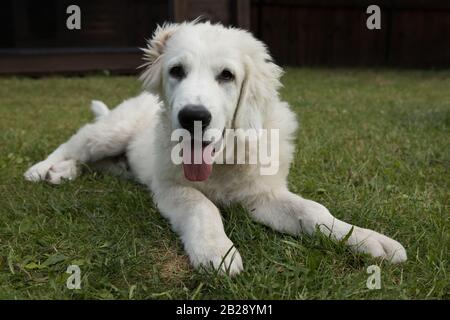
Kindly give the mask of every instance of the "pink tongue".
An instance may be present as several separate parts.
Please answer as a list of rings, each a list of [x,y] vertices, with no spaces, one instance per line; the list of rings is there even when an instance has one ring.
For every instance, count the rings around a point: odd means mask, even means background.
[[[212,164],[211,149],[213,148],[212,144],[205,147],[201,147],[201,150],[194,150],[193,145],[191,148],[191,155],[189,160],[189,155],[183,155],[183,166],[185,177],[190,181],[203,181],[208,179],[212,172]],[[198,151],[197,161],[202,163],[195,163],[194,154],[195,151]]]

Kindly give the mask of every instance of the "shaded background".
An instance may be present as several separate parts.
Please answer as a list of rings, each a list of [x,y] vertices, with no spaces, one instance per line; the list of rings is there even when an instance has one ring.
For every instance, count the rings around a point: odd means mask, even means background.
[[[255,36],[267,43],[276,62],[281,65],[307,66],[426,68],[450,68],[450,0],[399,0],[371,1],[336,0],[332,1],[316,0],[176,0],[93,0],[3,0],[0,4],[0,74],[26,74],[81,73],[106,70],[116,73],[137,73],[136,69],[142,62],[139,47],[143,47],[157,25],[167,21],[191,20],[201,15],[212,21],[250,29]],[[381,30],[367,30],[366,25],[366,8],[372,3],[380,6],[382,19]],[[66,7],[76,3],[81,9],[81,30],[67,30],[66,25]]]

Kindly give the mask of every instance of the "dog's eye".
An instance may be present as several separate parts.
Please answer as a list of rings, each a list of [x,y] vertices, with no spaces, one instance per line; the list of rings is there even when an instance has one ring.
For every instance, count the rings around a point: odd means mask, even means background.
[[[234,80],[234,76],[232,72],[227,69],[225,69],[218,75],[217,80],[226,82]]]
[[[185,73],[184,69],[181,65],[178,65],[171,67],[169,71],[170,76],[174,77],[172,78],[180,79],[184,78],[186,74]]]

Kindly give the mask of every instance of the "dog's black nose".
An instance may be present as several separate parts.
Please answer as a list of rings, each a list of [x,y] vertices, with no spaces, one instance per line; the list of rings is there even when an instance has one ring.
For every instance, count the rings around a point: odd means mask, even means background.
[[[181,126],[185,129],[193,133],[194,127],[194,121],[201,121],[202,130],[209,125],[211,120],[211,114],[204,106],[200,105],[186,105],[178,114],[178,119]]]

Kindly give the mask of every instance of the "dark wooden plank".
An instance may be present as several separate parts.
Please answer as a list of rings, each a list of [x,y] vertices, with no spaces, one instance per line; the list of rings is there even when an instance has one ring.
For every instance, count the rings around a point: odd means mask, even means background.
[[[137,52],[135,53],[79,53],[53,54],[49,53],[45,54],[21,55],[1,55],[0,62],[0,74],[18,74],[37,75],[59,73],[82,73],[106,70],[117,73],[130,73],[135,74],[140,71],[136,68],[142,64],[142,54]]]
[[[9,33],[14,32],[14,47],[77,47],[84,46],[88,47],[109,46],[141,46],[145,43],[144,39],[150,37],[157,24],[169,20],[169,5],[167,1],[159,0],[154,1],[134,0],[127,2],[119,0],[98,0],[94,1],[82,0],[45,0],[41,1],[21,0],[15,0],[12,14],[14,22],[13,30],[8,30]],[[81,30],[68,30],[66,26],[67,15],[66,10],[71,3],[76,3],[81,8]]]
[[[300,5],[291,1],[252,1],[252,19],[258,19],[251,24],[254,33],[268,45],[278,63],[292,65],[362,66],[391,66],[423,68],[448,68],[450,64],[450,10],[441,9],[433,10],[424,6],[424,10],[414,6],[410,9],[389,7],[382,9],[381,20],[382,30],[370,30],[366,28],[367,15],[365,8],[351,7],[335,7],[331,5],[318,6],[306,1],[298,1],[306,5]],[[434,1],[430,5],[437,6],[442,2]],[[407,6],[407,3],[399,1],[399,6]],[[421,1],[412,1],[413,5],[418,6]]]
[[[187,4],[188,0],[172,0],[173,4],[173,13],[174,21],[177,22],[181,22],[185,20],[188,14],[188,9]]]
[[[424,10],[431,9],[433,10],[442,9],[446,10],[450,9],[450,1],[446,0],[379,0],[375,1],[371,0],[332,0],[334,1],[326,0],[253,0],[252,3],[273,6],[280,6],[320,8],[353,8],[351,9],[360,8],[366,8],[370,5],[375,4],[383,8],[412,9]]]
[[[38,2],[30,0],[4,0],[0,7],[11,14],[1,13],[1,26],[7,26],[0,31],[0,73],[13,72],[25,73],[27,69],[31,72],[57,72],[111,69],[135,71],[131,64],[140,64],[140,54],[116,50],[100,52],[87,49],[102,47],[128,48],[145,46],[145,38],[150,37],[157,23],[175,19],[177,21],[191,20],[201,15],[214,22],[220,21],[226,25],[235,25],[251,29],[254,34],[266,43],[278,64],[301,65],[353,66],[380,66],[440,68],[450,68],[450,1],[436,0],[388,0],[376,1],[382,8],[382,30],[368,30],[365,26],[367,15],[364,10],[372,1],[279,0],[219,0],[215,1],[203,0],[131,0],[127,2],[120,0],[43,0]],[[80,5],[82,12],[82,30],[70,31],[65,27],[66,6],[73,3]],[[36,48],[34,55],[18,53],[14,58],[4,48]],[[41,50],[59,47],[85,48],[75,52],[64,52],[48,51],[47,59]],[[63,67],[65,55],[67,67]]]
[[[250,0],[234,0],[236,3],[236,25],[241,28],[246,29],[250,29],[250,23],[251,15]]]
[[[213,1],[207,0],[174,0],[174,13],[175,21],[179,22],[186,21],[191,21],[201,16],[204,20],[208,20],[212,22],[221,22],[226,25],[228,25],[232,23],[234,16],[232,17],[231,13],[232,4],[232,0],[217,0]],[[235,15],[234,11],[232,15]]]
[[[391,48],[389,64],[393,66],[412,67],[450,67],[450,12],[439,12],[428,11],[424,12],[411,10],[394,11],[393,16],[392,35],[390,43]]]
[[[4,48],[11,47],[14,45],[13,18],[13,5],[12,0],[5,0],[0,2],[0,48]]]

